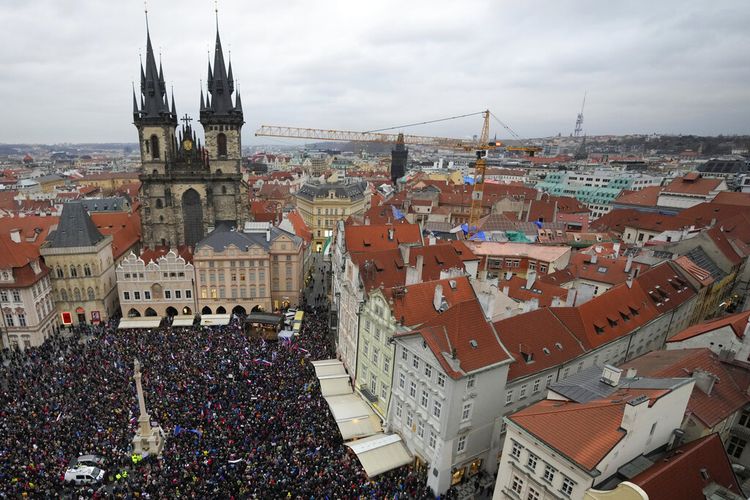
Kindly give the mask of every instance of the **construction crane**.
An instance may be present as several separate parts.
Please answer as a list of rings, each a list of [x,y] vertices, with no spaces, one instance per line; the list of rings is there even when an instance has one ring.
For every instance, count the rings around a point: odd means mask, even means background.
[[[477,160],[475,170],[467,238],[471,239],[476,233],[479,220],[481,216],[486,166],[487,151],[504,147],[510,151],[522,151],[532,156],[542,148],[527,146],[505,146],[497,140],[489,141],[490,116],[493,116],[489,110],[485,111],[396,127],[364,132],[346,131],[330,129],[321,129],[263,125],[255,132],[255,136],[262,136],[357,142],[390,143],[398,145],[417,145],[456,150],[475,151]],[[483,126],[480,134],[476,139],[470,140],[441,137],[410,135],[401,133],[381,133],[393,129],[438,122],[479,114],[483,114]]]

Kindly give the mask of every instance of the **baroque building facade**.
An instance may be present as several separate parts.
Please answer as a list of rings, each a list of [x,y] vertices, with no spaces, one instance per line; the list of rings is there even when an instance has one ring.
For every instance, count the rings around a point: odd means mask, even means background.
[[[142,171],[140,175],[144,245],[149,247],[186,245],[192,247],[218,226],[241,227],[250,219],[247,184],[242,180],[241,165],[241,130],[244,120],[240,95],[232,96],[235,90],[231,62],[226,66],[217,27],[214,63],[208,66],[207,95],[201,89],[200,122],[204,129],[205,145],[201,143],[190,123],[192,119],[186,115],[180,119],[183,123],[178,133],[177,113],[173,94],[170,108],[161,62],[157,65],[148,32],[145,68],[141,67],[140,100],[133,93],[133,119],[138,132],[142,165]]]

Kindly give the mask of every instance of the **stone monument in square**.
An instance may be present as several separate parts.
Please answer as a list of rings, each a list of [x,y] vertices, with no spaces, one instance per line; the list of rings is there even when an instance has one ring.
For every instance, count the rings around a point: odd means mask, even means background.
[[[139,361],[135,358],[134,363],[134,380],[135,380],[140,413],[138,420],[138,429],[133,439],[133,452],[140,455],[153,455],[160,456],[163,450],[165,443],[165,436],[164,432],[160,426],[151,424],[150,417],[147,413],[141,380],[141,366]]]

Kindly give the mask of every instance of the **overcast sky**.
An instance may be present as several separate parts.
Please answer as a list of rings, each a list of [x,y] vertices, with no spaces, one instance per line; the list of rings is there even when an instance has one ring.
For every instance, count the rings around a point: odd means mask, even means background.
[[[661,133],[728,134],[750,132],[750,0],[549,1],[461,0],[220,0],[219,23],[225,52],[230,49],[236,79],[241,87],[246,122],[243,137],[246,145],[259,142],[252,135],[260,124],[367,130],[489,109],[524,138],[572,132],[583,95],[587,91],[584,128],[588,134]],[[137,142],[137,135],[132,123],[131,81],[139,81],[139,52],[146,53],[143,3],[137,0],[1,0],[0,5],[1,104],[0,142]],[[215,32],[213,0],[151,0],[148,7],[151,36],[155,51],[161,50],[166,82],[174,87],[178,113],[198,116],[200,80],[206,80],[207,50],[213,51]],[[471,117],[442,124],[408,129],[412,133],[464,137],[480,132],[480,117]]]

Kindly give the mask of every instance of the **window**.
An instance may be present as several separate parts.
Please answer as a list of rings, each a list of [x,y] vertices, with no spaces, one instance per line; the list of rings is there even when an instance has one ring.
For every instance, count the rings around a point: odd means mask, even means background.
[[[12,290],[12,293],[13,301],[17,303],[21,302],[21,296],[19,291],[17,290]]]
[[[547,377],[546,382],[546,386],[550,386],[553,381],[553,374],[549,374]]]
[[[217,152],[218,156],[227,156],[227,136],[223,133],[219,133],[217,136]]]
[[[175,299],[181,299],[181,290],[175,290]]]
[[[462,422],[467,421],[469,420],[471,416],[473,403],[471,402],[467,402],[463,404],[461,419]]]
[[[543,477],[545,481],[552,482],[554,479],[556,471],[553,467],[548,464],[545,464],[544,473],[543,472]]]
[[[537,465],[538,459],[538,457],[532,453],[529,453],[529,455],[527,461],[527,467],[533,471],[534,471]]]
[[[471,389],[476,386],[475,385],[476,381],[475,382],[475,377],[476,376],[472,375],[468,377],[467,382],[467,389]]]
[[[513,400],[513,390],[511,389],[512,390],[508,390],[506,394],[506,403],[504,404],[509,405]]]
[[[409,428],[411,428],[413,424],[413,415],[411,411],[409,410],[407,410],[406,417],[406,426]]]
[[[417,428],[417,435],[421,438],[425,437],[424,436],[424,430],[425,430],[423,421],[418,419]]]
[[[420,403],[423,408],[427,408],[429,403],[429,396],[426,390],[421,391],[421,396]]]
[[[133,292],[134,300],[140,300],[140,293],[139,291],[135,291]]]
[[[400,389],[404,389],[405,387],[405,374],[403,373],[399,373],[399,382],[398,384]]]
[[[416,387],[416,383],[413,381],[410,382],[410,386],[409,395],[414,399],[416,399],[416,394],[417,392]]]
[[[130,299],[130,292],[126,291],[124,292],[123,293],[123,297],[125,301],[129,301]]]
[[[539,392],[540,388],[540,379],[536,379],[534,382],[533,387],[533,393],[535,394]]]
[[[426,362],[425,366],[424,373],[427,378],[431,378],[432,372],[432,367],[428,364]]]
[[[76,266],[71,265],[70,268],[70,276],[73,277],[77,277],[77,271],[75,267]]]
[[[736,458],[740,458],[748,442],[733,435],[730,439],[729,444],[727,448],[727,452],[731,457]],[[6,319],[8,316],[6,313]]]
[[[190,290],[185,290],[185,298],[188,299],[192,298],[192,291]]]
[[[460,436],[458,439],[456,452],[460,454],[464,452],[466,447],[466,436]]]
[[[379,352],[377,348],[373,347],[372,356],[372,361],[375,366],[377,366],[379,362]]]
[[[563,483],[560,491],[564,494],[568,496],[572,494],[573,488],[575,484],[575,482],[571,479],[567,477],[563,477]]]
[[[436,445],[436,435],[434,431],[430,430],[429,436],[428,445],[430,449],[434,449]]]
[[[433,402],[433,416],[434,416],[439,419],[441,414],[442,404],[441,402],[437,400]]]
[[[408,351],[404,350],[402,350],[402,360],[407,361],[408,359]]]
[[[87,290],[87,296],[89,301],[91,301],[95,300],[95,293],[92,287],[89,287]]]
[[[512,447],[510,455],[515,459],[519,459],[522,451],[524,447],[517,442],[513,441]]]
[[[377,392],[377,379],[375,373],[371,374],[371,381],[370,385],[371,391],[374,396]]]
[[[10,313],[5,313],[5,318],[6,326],[12,327],[15,326],[14,321],[13,315]]]
[[[16,316],[18,317],[19,326],[23,327],[27,325],[25,313],[20,313]]]
[[[391,361],[389,357],[387,356],[383,356],[383,368],[384,372],[388,373],[390,370],[390,365]]]
[[[527,386],[528,385],[524,384],[520,387],[519,394],[519,399],[524,399],[526,396],[526,390]]]
[[[437,385],[440,387],[445,387],[445,381],[446,379],[444,374],[442,373],[438,373],[437,378]]]
[[[84,275],[88,277],[89,277],[92,275],[90,266],[87,264],[85,264],[84,267]]]
[[[520,495],[523,489],[524,480],[519,477],[520,476],[514,475],[512,481],[511,489],[514,492],[518,495]]]
[[[383,382],[381,382],[381,399],[385,401],[388,395],[388,390],[387,385]]]
[[[540,491],[530,486],[528,492],[527,496],[527,500],[538,500],[541,498],[540,495]]]
[[[746,427],[750,427],[750,412],[744,411],[741,415],[739,421],[739,425],[742,426]]]
[[[420,361],[418,357],[418,356],[415,355],[413,359],[413,367],[418,370],[419,369]]]
[[[650,432],[650,436],[653,436],[655,432],[657,426],[657,422],[654,422],[651,428]]]
[[[160,157],[159,148],[159,140],[157,136],[156,135],[152,135],[150,139],[151,158],[153,159],[157,159]]]
[[[171,291],[169,290],[165,290],[164,293],[164,298],[167,299],[171,299]]]
[[[403,404],[401,401],[397,401],[395,410],[396,414],[397,417],[400,418],[402,417],[403,408]]]
[[[143,295],[145,300],[150,300],[151,298],[151,296],[150,291],[144,291]]]
[[[365,357],[369,357],[369,342],[367,341],[365,341],[363,345],[363,352]]]

